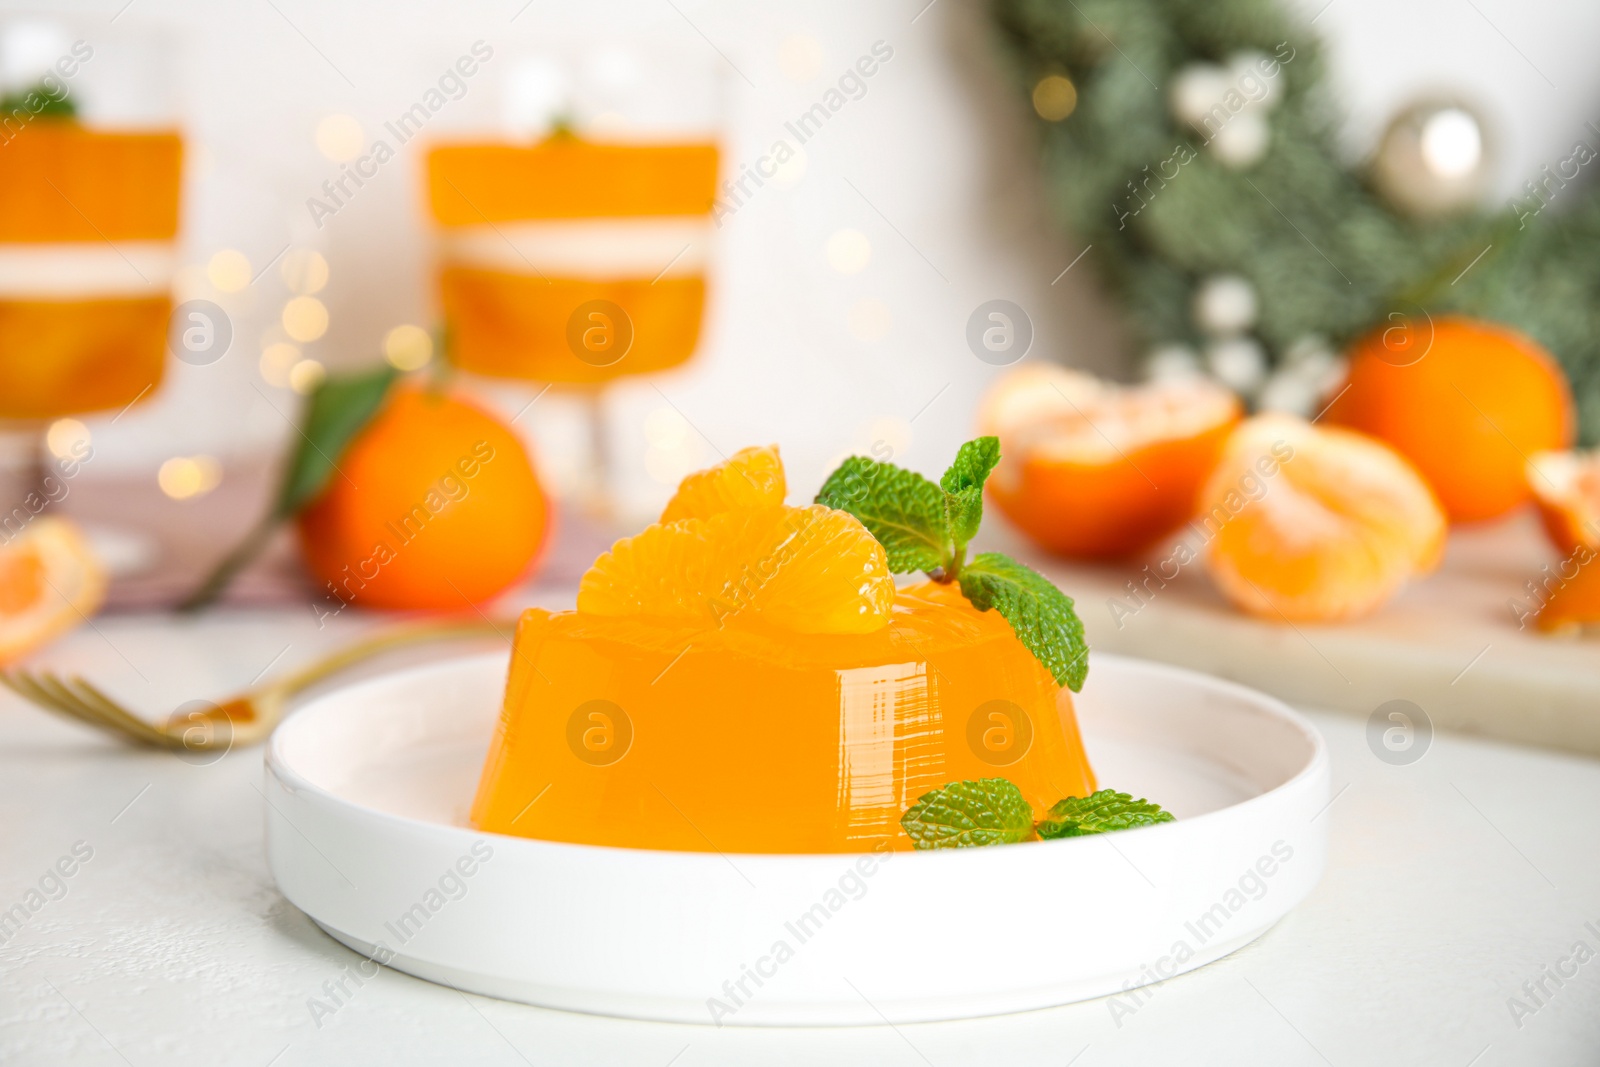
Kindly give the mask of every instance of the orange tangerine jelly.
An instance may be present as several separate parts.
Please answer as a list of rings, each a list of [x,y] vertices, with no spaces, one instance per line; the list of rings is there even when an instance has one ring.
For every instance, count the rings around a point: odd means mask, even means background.
[[[700,337],[707,285],[703,273],[654,279],[647,276],[598,279],[552,276],[543,277],[469,266],[445,266],[439,273],[440,302],[451,329],[452,361],[463,370],[492,377],[578,385],[602,383],[625,374],[653,373],[680,365],[692,357]],[[579,360],[573,352],[568,333],[574,309],[601,300],[626,310],[632,339],[624,359],[615,362]]]
[[[1063,796],[1085,796],[1096,788],[1067,694],[1022,643],[1000,614],[975,610],[954,587],[930,583],[896,591],[890,624],[869,634],[808,634],[749,628],[711,628],[689,621],[528,610],[516,633],[503,710],[473,806],[470,821],[481,830],[556,841],[683,851],[819,853],[911,848],[899,818],[921,795],[955,780],[1003,776],[1017,785],[1039,814]]]
[[[718,146],[708,142],[622,144],[591,141],[563,133],[534,144],[462,143],[437,145],[426,156],[427,206],[436,226],[439,299],[450,334],[449,357],[458,368],[487,376],[593,387],[627,375],[653,373],[683,364],[692,356],[700,339],[719,159]]]

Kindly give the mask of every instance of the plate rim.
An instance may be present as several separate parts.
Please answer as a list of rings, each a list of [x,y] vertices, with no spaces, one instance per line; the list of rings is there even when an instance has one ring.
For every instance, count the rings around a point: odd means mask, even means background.
[[[511,835],[398,814],[357,803],[312,781],[291,766],[282,749],[300,726],[301,718],[324,704],[364,689],[387,685],[412,676],[430,674],[479,662],[508,662],[509,654],[496,651],[454,656],[389,671],[325,690],[289,715],[267,740],[262,768],[292,794],[311,795],[352,815],[409,830],[493,838],[517,848],[594,852],[653,857],[639,862],[722,862],[722,856],[736,856],[756,863],[795,865],[843,856],[872,855],[871,850],[856,852],[818,852],[804,853],[679,851],[557,841]],[[1310,742],[1310,757],[1282,783],[1244,800],[1179,820],[1121,831],[1146,835],[1184,833],[1194,825],[1238,818],[1240,812],[1271,803],[1275,796],[1295,789],[1330,769],[1327,742],[1311,721],[1283,700],[1239,682],[1167,663],[1107,652],[1096,654],[1097,662],[1166,676],[1176,681],[1220,691],[1245,703],[1264,707]],[[896,855],[917,858],[919,863],[983,862],[980,857],[993,851],[981,848],[914,850]],[[1025,842],[1033,846],[1067,847],[1088,837]]]

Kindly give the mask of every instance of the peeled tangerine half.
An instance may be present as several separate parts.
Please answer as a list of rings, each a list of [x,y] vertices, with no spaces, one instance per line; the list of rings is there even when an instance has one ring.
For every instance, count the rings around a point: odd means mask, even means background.
[[[954,588],[934,583],[896,590],[881,546],[852,515],[821,506],[785,507],[783,469],[775,448],[745,450],[717,468],[687,477],[661,523],[613,545],[582,579],[576,612],[528,610],[519,622],[500,721],[472,808],[472,823],[482,830],[557,841],[668,850],[809,853],[911,848],[898,819],[921,795],[955,780],[1002,776],[1013,781],[1040,812],[1062,796],[1083,796],[1095,789],[1068,697],[997,612],[979,612]]]
[[[1201,509],[1191,528],[1204,539],[1209,571],[1225,595],[1242,609],[1274,619],[1329,621],[1361,616],[1381,606],[1411,577],[1434,569],[1441,555],[1446,533],[1446,517],[1431,489],[1409,462],[1384,443],[1354,431],[1317,427],[1291,416],[1265,415],[1245,421],[1230,438],[1221,461],[1201,492]]]
[[[1544,604],[1536,618],[1540,630],[1552,631],[1600,625],[1600,451],[1535,453],[1528,465],[1528,480],[1548,536],[1564,558],[1550,568],[1555,578],[1544,581]]]
[[[990,495],[1002,512],[1036,543],[1053,552],[1077,558],[1111,558],[1137,553],[1178,528],[1192,515],[1197,493],[1241,413],[1234,393],[1209,381],[1157,383],[1134,387],[1113,385],[1082,373],[1045,365],[1027,365],[1008,374],[989,392],[979,412],[980,432],[1000,437],[1002,460],[988,482]]]
[[[0,665],[12,663],[86,620],[103,604],[108,578],[78,527],[66,519],[39,516],[28,521],[14,534],[9,520],[0,534],[0,630]],[[23,511],[20,507],[9,519],[15,519]]]

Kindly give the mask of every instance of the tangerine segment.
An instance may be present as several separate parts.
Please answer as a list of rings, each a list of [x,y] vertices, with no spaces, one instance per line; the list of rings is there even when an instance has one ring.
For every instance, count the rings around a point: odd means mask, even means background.
[[[820,505],[801,507],[778,506],[653,525],[637,536],[618,541],[582,578],[577,603],[579,613],[604,616],[646,616],[718,627],[729,621],[756,622],[799,633],[866,633],[886,627],[894,599],[894,585],[882,547],[854,516]]]
[[[669,523],[685,518],[706,518],[720,513],[782,504],[787,491],[785,475],[777,445],[741,449],[724,462],[708,469],[690,474],[682,480],[677,491],[662,513],[660,522]]]
[[[1600,553],[1587,545],[1580,545],[1556,567],[1552,567],[1559,577],[1559,583],[1546,581],[1547,598],[1536,615],[1536,626],[1541,632],[1552,633],[1575,632],[1600,625]]]
[[[1003,776],[1016,783],[1040,817],[1060,797],[1089,795],[1096,785],[1075,721],[1070,697],[1028,651],[998,612],[978,612],[955,590],[929,585],[900,591],[890,625],[868,634],[772,634],[731,628],[713,631],[663,620],[528,610],[516,634],[503,710],[470,816],[480,830],[565,842],[703,852],[822,853],[911,848],[898,819],[922,794],[955,780]]]
[[[1181,526],[1193,513],[1197,493],[1241,414],[1237,399],[1229,390],[1207,382],[1164,383],[1124,388],[1057,367],[1036,365],[1014,371],[993,388],[980,409],[980,431],[1001,437],[1002,460],[989,482],[990,495],[1002,512],[1038,545],[1070,557],[1105,558],[1134,554]]]
[[[93,554],[83,533],[69,520],[50,517],[29,518],[22,504],[6,517],[8,529],[14,520],[28,523],[0,547],[0,665],[14,662],[85,620],[103,604],[108,582],[106,571]]]
[[[1223,458],[1202,491],[1201,527],[1206,531],[1209,570],[1219,587],[1236,605],[1262,616],[1295,620],[1334,620],[1360,616],[1382,605],[1411,576],[1434,568],[1442,552],[1446,531],[1445,514],[1425,481],[1403,457],[1381,442],[1351,431],[1319,428],[1289,416],[1260,416],[1245,422],[1230,439]]]
[[[1570,555],[1581,546],[1600,549],[1600,450],[1585,452],[1549,452],[1536,454],[1529,460],[1527,477],[1547,533],[1555,547],[1564,554]]]
[[[1379,329],[1357,342],[1352,350],[1347,384],[1326,412],[1329,421],[1366,432],[1387,442],[1414,463],[1434,489],[1453,522],[1494,518],[1527,501],[1530,491],[1525,469],[1526,458],[1536,452],[1570,448],[1574,434],[1573,398],[1563,373],[1553,358],[1534,341],[1503,326],[1452,316],[1432,323],[1431,340],[1426,327]]]

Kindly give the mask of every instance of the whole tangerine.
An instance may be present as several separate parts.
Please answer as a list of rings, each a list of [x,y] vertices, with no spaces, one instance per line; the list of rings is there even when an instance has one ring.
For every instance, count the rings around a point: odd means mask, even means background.
[[[1525,466],[1534,453],[1567,449],[1574,439],[1574,405],[1568,381],[1554,358],[1533,340],[1502,325],[1461,317],[1445,317],[1430,323],[1391,323],[1370,332],[1352,347],[1347,381],[1327,412],[1328,420],[1378,437],[1406,456],[1431,484],[1452,522],[1467,522],[1501,517],[1530,498]]]
[[[395,389],[377,416],[349,444],[323,492],[298,515],[298,533],[304,561],[332,599],[352,606],[397,610],[461,610],[487,601],[509,588],[531,569],[545,540],[549,521],[548,505],[525,447],[505,423],[473,402],[442,391],[406,386]]]

